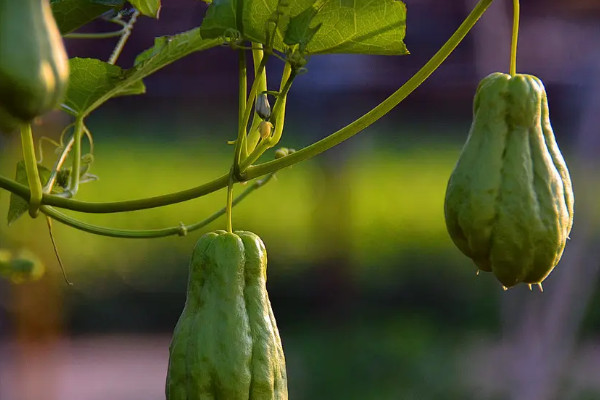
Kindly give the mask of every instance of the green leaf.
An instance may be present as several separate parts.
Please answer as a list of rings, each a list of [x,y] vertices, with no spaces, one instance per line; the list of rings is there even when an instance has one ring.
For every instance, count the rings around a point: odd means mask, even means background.
[[[305,52],[306,46],[321,27],[323,23],[316,24],[315,26],[311,26],[315,17],[319,11],[313,7],[310,7],[291,19],[290,20],[285,33],[284,43],[291,46],[299,43],[301,52]]]
[[[275,27],[275,48],[283,52],[282,44],[283,34],[289,18],[295,10],[299,13],[303,10],[311,6],[314,0],[296,0],[291,8],[288,0],[214,0],[210,5],[201,26],[201,33],[205,38],[229,37],[239,34],[245,39],[266,44],[267,33],[272,34]]]
[[[9,226],[11,224],[21,216],[28,211],[29,206],[27,201],[21,197],[11,192],[9,206],[7,218]],[[21,160],[17,163],[15,180],[19,183],[26,185],[28,185],[26,169],[24,161]],[[47,168],[42,165],[38,164],[38,171],[42,185],[47,183],[51,173]],[[53,193],[58,193],[63,190],[59,188],[57,190],[53,190]]]
[[[161,5],[161,0],[128,0],[132,5],[144,15],[155,18],[158,18]]]
[[[121,9],[126,0],[51,0],[51,5],[53,13],[61,34],[65,34],[71,32],[85,24],[95,19],[104,13],[112,9]]]
[[[126,71],[119,67],[93,58],[74,58],[69,60],[70,68],[69,86],[67,92],[64,103],[67,107],[69,112],[75,115],[87,114],[109,98],[119,96],[141,94],[145,92],[145,87],[140,79],[132,80],[129,79]]]
[[[403,2],[395,0],[215,0],[209,7],[201,28],[204,37],[211,38],[230,36],[232,32],[238,32],[244,39],[265,44],[269,35],[273,36],[274,49],[284,52],[289,45],[299,44],[306,54],[347,53],[390,55],[399,55],[408,54],[404,41],[406,26],[406,7]]]
[[[70,60],[71,74],[65,104],[71,114],[78,116],[85,116],[111,98],[117,96],[131,95],[144,93],[145,89],[142,79],[169,64],[191,53],[211,48],[223,43],[221,39],[203,39],[200,35],[199,27],[173,36],[157,38],[153,47],[138,55],[133,68],[125,70],[113,65],[94,59],[87,59],[75,58]]]

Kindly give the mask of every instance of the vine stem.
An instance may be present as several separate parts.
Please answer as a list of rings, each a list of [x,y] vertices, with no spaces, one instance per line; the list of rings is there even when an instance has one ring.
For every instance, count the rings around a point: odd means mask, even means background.
[[[271,120],[275,123],[275,131],[271,137],[260,141],[256,147],[240,165],[240,170],[243,176],[246,169],[259,158],[264,152],[278,143],[282,135],[284,123],[286,101],[288,92],[296,75],[292,70],[290,63],[286,63],[284,69],[280,85],[280,90],[275,104],[273,108]]]
[[[239,77],[238,100],[238,123],[237,138],[235,142],[235,148],[231,174],[235,177],[239,171],[239,167],[240,161],[245,152],[247,136],[246,138],[247,121],[245,118],[248,113],[247,92],[247,62],[245,50],[238,50],[238,73]],[[233,185],[230,181],[227,185]],[[253,88],[257,86],[253,83]]]
[[[64,147],[56,161],[54,166],[51,172],[48,180],[46,184],[43,189],[44,193],[51,193],[53,187],[55,183],[58,173],[62,167],[74,143],[74,136],[72,136]]]
[[[512,38],[511,47],[510,70],[510,75],[512,76],[516,75],[517,48],[519,28],[520,8],[519,0],[513,0],[513,21]]]
[[[494,0],[480,0],[457,30],[431,59],[410,79],[400,88],[389,97],[369,112],[350,124],[338,131],[315,143],[282,158],[249,167],[245,173],[245,179],[249,180],[278,170],[315,156],[331,148],[358,133],[379,119],[393,108],[417,88],[423,81],[429,77],[452,52],[476,23]],[[64,198],[48,194],[44,194],[42,198],[42,204],[89,213],[107,213],[131,211],[153,208],[182,202],[214,192],[227,186],[229,182],[230,172],[202,185],[178,192],[147,198],[113,202],[94,203]],[[0,186],[26,199],[30,197],[30,190],[26,186],[0,175]]]
[[[239,81],[238,90],[238,137],[241,130],[246,128],[242,126],[242,122],[246,107],[247,89],[247,70],[245,50],[241,49],[242,50],[238,50],[238,77]]]
[[[84,129],[83,117],[79,116],[75,121],[73,137],[74,141],[73,149],[72,170],[71,177],[67,191],[66,191],[70,197],[74,196],[78,191],[79,187],[81,163],[81,152],[82,140]]]
[[[158,229],[136,230],[132,230],[118,229],[94,225],[84,222],[62,213],[54,208],[44,205],[39,209],[46,215],[68,226],[90,233],[98,235],[119,238],[142,239],[157,238],[176,235],[183,236],[190,232],[203,228],[226,213],[226,206],[215,212],[203,220],[193,224],[176,226]],[[231,206],[233,207],[240,203],[247,196],[273,179],[274,173],[267,175],[263,178],[255,181],[250,185],[232,201]]]
[[[296,69],[292,68],[291,63],[285,63],[280,85],[280,93],[278,96],[273,108],[274,121],[275,125],[275,131],[273,135],[269,140],[269,148],[275,146],[281,138],[283,132],[287,98],[287,96],[291,88],[292,83],[297,75]]]
[[[246,116],[249,116],[247,94],[247,63],[245,50],[238,50],[239,57],[238,64],[239,77],[238,104],[238,132],[235,144],[234,154],[232,166],[230,171],[227,189],[226,208],[226,219],[227,231],[233,233],[232,216],[233,190],[236,173],[239,169],[240,158],[242,154],[242,150],[246,148],[246,135],[247,123]],[[251,94],[252,96],[252,88],[256,93],[256,79],[252,86]]]
[[[233,231],[232,219],[233,197],[234,173],[232,168],[229,178],[229,181],[227,189],[226,210],[226,228],[227,232],[232,233]]]
[[[39,175],[35,153],[35,148],[31,126],[28,122],[25,124],[21,125],[21,136],[22,150],[27,177],[28,185],[30,190],[29,201],[29,214],[33,219],[37,216],[42,201],[43,191],[41,181]]]
[[[97,33],[73,33],[65,34],[63,37],[67,39],[101,39],[117,37],[121,36],[126,32],[125,27],[117,31]]]
[[[245,111],[239,126],[240,126],[240,132],[243,128],[244,133],[246,131],[250,117],[253,105],[257,95],[258,89],[262,85],[260,77],[264,72],[268,58],[268,54],[263,54],[263,57],[258,67],[255,71],[255,78],[252,85],[246,102]]]
[[[133,27],[140,13],[136,8],[132,14],[129,20],[123,29],[123,33],[120,38],[111,55],[108,61],[109,64],[115,64],[132,32]]]
[[[98,33],[80,33],[74,32],[63,35],[63,38],[70,39],[100,39],[116,37],[120,36],[124,34],[128,26],[127,22],[121,20],[121,15],[119,14],[118,16],[108,21],[116,24],[121,26],[122,28],[117,31],[104,32]]]
[[[159,207],[178,203],[200,197],[214,192],[227,186],[229,181],[230,172],[202,185],[178,192],[147,198],[131,200],[110,202],[93,202],[81,201],[49,194],[42,194],[42,204],[77,211],[89,213],[109,213],[133,211]],[[30,191],[28,187],[4,176],[0,176],[0,187],[5,189],[27,200],[30,198]]]
[[[253,43],[252,48],[252,52],[254,68],[254,79],[258,80],[257,93],[261,93],[267,91],[267,84],[266,67],[259,71],[260,66],[264,57],[264,51],[261,43]],[[242,160],[246,159],[251,151],[255,148],[259,138],[260,138],[258,131],[258,126],[262,118],[255,112],[250,126],[243,151]]]

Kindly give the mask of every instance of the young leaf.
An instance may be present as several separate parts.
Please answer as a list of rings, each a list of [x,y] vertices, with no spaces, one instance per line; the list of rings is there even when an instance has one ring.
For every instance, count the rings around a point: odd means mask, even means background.
[[[51,0],[51,5],[53,13],[61,34],[65,34],[73,31],[87,23],[95,19],[104,13],[112,9],[121,9],[126,0]]]
[[[396,0],[296,0],[221,0],[210,4],[200,30],[205,38],[213,38],[226,36],[232,32],[238,32],[244,39],[265,44],[269,35],[273,35],[273,45],[275,49],[284,52],[288,44],[300,44],[304,49],[306,54],[351,53],[389,55],[398,55],[409,54],[403,41],[406,27],[406,7],[403,2]],[[276,25],[274,35],[268,29],[274,24]]]
[[[243,4],[242,0],[225,0],[211,3],[203,20],[201,27],[201,33],[204,38],[216,38],[228,36],[230,31],[236,31],[243,35],[243,25],[241,20],[242,16],[239,14],[239,10],[243,8]]]
[[[128,0],[138,11],[144,15],[155,18],[158,18],[161,5],[161,0]]]

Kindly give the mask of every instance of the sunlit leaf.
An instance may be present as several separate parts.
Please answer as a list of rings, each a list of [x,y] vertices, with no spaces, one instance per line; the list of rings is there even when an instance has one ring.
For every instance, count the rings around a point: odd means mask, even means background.
[[[141,94],[146,91],[142,79],[169,64],[191,53],[214,47],[222,43],[221,39],[203,39],[200,35],[199,27],[195,29],[172,36],[157,38],[153,47],[141,53],[136,59],[134,67],[126,70],[114,65],[95,59],[74,58],[70,60],[71,72],[68,91],[64,103],[67,111],[74,115],[85,116],[113,97],[120,96]]]
[[[103,102],[109,98],[119,96],[141,94],[145,92],[145,87],[140,79],[134,80],[128,79],[128,75],[126,71],[119,67],[93,58],[74,58],[70,60],[70,71],[69,86],[64,102],[71,113],[75,115],[85,114],[96,108],[99,102]]]
[[[215,0],[209,7],[201,28],[202,34],[207,38],[241,35],[244,39],[265,44],[271,37],[274,48],[284,52],[288,44],[300,44],[306,54],[343,53],[394,55],[408,54],[404,41],[406,25],[406,8],[403,2],[395,0],[317,0]]]
[[[300,51],[304,52],[307,44],[311,41],[316,32],[322,27],[322,23],[314,25],[314,19],[318,12],[314,7],[310,7],[294,17],[290,19],[289,23],[285,32],[284,43],[288,45],[300,44]]]

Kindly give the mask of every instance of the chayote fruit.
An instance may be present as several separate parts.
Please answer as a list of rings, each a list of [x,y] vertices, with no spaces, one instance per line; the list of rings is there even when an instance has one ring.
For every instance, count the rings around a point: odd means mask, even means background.
[[[57,106],[65,92],[69,75],[68,58],[48,0],[0,0],[0,129],[6,132],[14,130],[17,125],[25,123]]]
[[[519,74],[512,76],[501,73],[493,73],[480,82],[474,101],[474,117],[467,141],[448,182],[445,200],[445,214],[447,229],[456,246],[466,255],[472,259],[480,270],[491,271],[506,288],[521,282],[530,284],[541,283],[555,267],[560,259],[573,222],[573,192],[568,169],[556,143],[550,121],[546,93],[542,82],[534,76]]]
[[[253,233],[240,231],[233,233],[218,231],[203,235],[197,243],[191,261],[186,304],[175,328],[171,345],[166,387],[167,400],[287,400],[287,382],[284,353],[266,289],[266,272],[267,256],[263,242]]]

